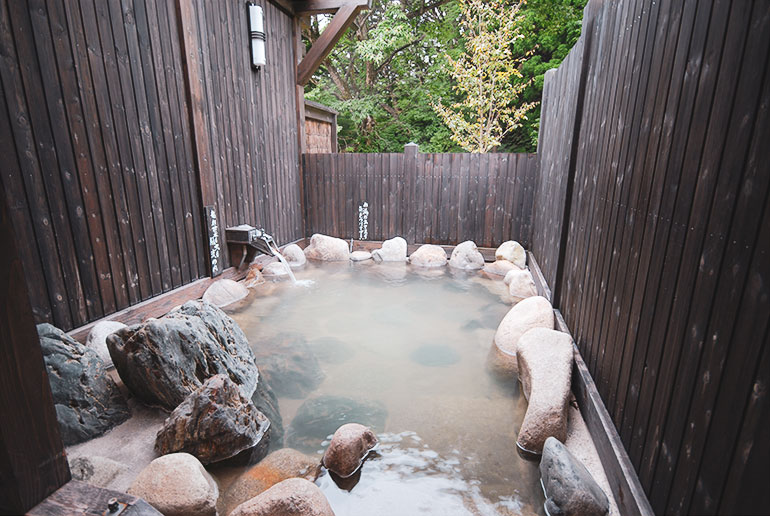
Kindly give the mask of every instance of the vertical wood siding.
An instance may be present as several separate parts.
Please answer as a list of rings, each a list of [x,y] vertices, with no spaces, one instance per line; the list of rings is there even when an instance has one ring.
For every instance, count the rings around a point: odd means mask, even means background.
[[[0,1],[0,148],[5,163],[0,172],[19,240],[36,321],[48,321],[68,330],[190,282],[208,274],[198,172],[191,137],[189,100],[186,91],[178,12],[174,0],[82,0],[62,2]],[[243,1],[196,2],[205,68],[206,108],[204,116],[212,143],[218,213],[224,226],[242,223],[264,225],[281,243],[303,237],[300,203],[292,19],[265,2],[268,64],[258,75],[249,66],[247,16]]]
[[[506,240],[515,239],[528,247],[530,239],[532,203],[537,160],[535,154],[422,154],[421,153],[385,154],[303,154],[308,234],[321,233],[348,239],[359,238],[358,209],[364,202],[368,203],[368,240],[381,240],[401,235],[410,243],[454,244],[471,239],[479,246],[495,247]]]
[[[556,302],[573,332],[656,513],[688,514],[747,513],[766,509],[770,496],[758,479],[767,477],[768,446],[763,435],[770,413],[767,391],[770,355],[770,258],[767,250],[770,227],[770,74],[770,4],[764,1],[640,1],[596,2],[590,1],[580,42],[557,72],[547,76],[541,132],[541,173],[536,191],[533,242],[536,255],[557,294]],[[544,208],[564,194],[567,214]]]

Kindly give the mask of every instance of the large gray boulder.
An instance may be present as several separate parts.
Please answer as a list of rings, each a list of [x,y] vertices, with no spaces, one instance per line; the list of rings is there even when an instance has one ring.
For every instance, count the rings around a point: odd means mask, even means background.
[[[59,329],[47,323],[37,325],[39,338],[63,441],[65,445],[72,445],[98,436],[129,418],[130,412],[126,402],[115,383],[108,375],[105,365],[95,351],[81,344]]]
[[[553,437],[549,437],[545,443],[539,468],[546,497],[545,506],[547,513],[553,516],[603,516],[609,513],[609,501],[606,495],[585,467],[560,441]]]
[[[118,331],[108,337],[107,343],[116,368],[125,385],[139,398],[147,403],[173,410],[190,394],[199,388],[206,379],[218,374],[226,374],[240,387],[246,397],[252,397],[260,377],[246,337],[238,325],[223,312],[212,304],[202,301],[190,301],[160,319],[151,319]]]
[[[177,452],[189,453],[197,458],[204,464],[210,464],[234,457],[239,454],[246,455],[244,462],[255,463],[267,455],[268,445],[266,434],[271,423],[226,375],[220,374],[207,379],[199,389],[188,396],[170,415],[157,435],[155,445],[156,452],[161,455]]]
[[[216,482],[195,457],[186,453],[174,453],[157,458],[141,471],[128,490],[129,494],[142,498],[166,516],[215,516],[219,491]]]

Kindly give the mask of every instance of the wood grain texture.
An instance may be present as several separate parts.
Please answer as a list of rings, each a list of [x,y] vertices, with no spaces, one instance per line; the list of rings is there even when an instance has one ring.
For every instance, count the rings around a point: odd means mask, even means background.
[[[546,75],[539,143],[540,166],[534,198],[532,248],[590,372],[655,513],[679,514],[756,513],[766,510],[768,496],[765,488],[749,493],[759,469],[769,459],[758,426],[770,409],[765,393],[768,323],[766,286],[770,283],[770,264],[766,251],[770,178],[767,173],[768,147],[758,141],[770,141],[768,114],[770,107],[770,6],[765,2],[715,1],[647,2],[636,0],[601,2],[591,0],[586,8],[581,39],[558,70]],[[548,207],[554,197],[564,202],[552,210]],[[582,47],[582,64],[575,51]]]

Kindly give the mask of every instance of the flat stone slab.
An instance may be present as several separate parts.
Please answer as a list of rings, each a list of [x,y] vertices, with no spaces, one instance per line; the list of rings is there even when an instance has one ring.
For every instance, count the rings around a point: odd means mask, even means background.
[[[517,446],[527,454],[541,454],[546,438],[555,437],[563,442],[567,436],[568,412],[570,393],[573,352],[572,338],[569,334],[545,328],[533,328],[519,338],[517,355],[519,376],[523,392],[528,401],[528,407],[517,438]]]

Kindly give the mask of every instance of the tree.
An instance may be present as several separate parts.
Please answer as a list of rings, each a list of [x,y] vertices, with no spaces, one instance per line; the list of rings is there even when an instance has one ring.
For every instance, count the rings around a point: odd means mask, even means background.
[[[454,89],[463,98],[447,105],[440,100],[432,105],[452,133],[452,140],[469,152],[487,152],[499,146],[503,137],[527,119],[527,112],[535,106],[536,102],[520,102],[519,98],[530,82],[522,82],[521,65],[533,52],[518,57],[513,55],[512,48],[516,41],[524,38],[521,27],[521,1],[511,6],[502,0],[459,0],[462,16],[460,22],[461,32],[465,42],[466,51],[457,58],[447,56],[448,72],[455,82]]]

